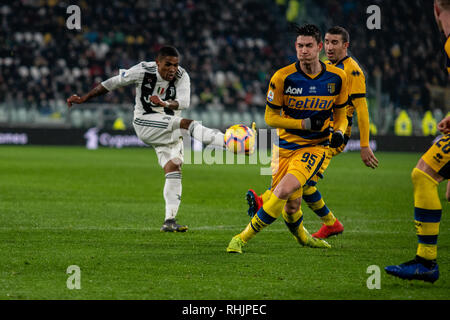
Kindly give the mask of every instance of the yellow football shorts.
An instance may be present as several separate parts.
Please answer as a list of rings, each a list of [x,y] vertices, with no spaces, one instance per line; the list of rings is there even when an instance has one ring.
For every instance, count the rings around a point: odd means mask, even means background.
[[[328,147],[318,146],[307,147],[296,150],[281,149],[277,146],[274,145],[271,165],[272,171],[272,181],[271,190],[274,190],[279,183],[286,174],[291,174],[295,176],[303,187],[320,169],[326,158]],[[290,200],[298,198],[302,196],[302,188],[301,188],[289,197]]]
[[[438,141],[434,143],[422,157],[422,158],[431,168],[445,179],[450,179],[450,134],[444,134]]]

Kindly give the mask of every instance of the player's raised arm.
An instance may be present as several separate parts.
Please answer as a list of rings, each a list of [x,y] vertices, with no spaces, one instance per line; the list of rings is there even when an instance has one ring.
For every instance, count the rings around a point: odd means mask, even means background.
[[[69,108],[72,107],[72,104],[80,104],[86,102],[91,99],[98,96],[106,94],[109,91],[101,84],[100,84],[86,94],[81,97],[75,94],[68,98],[67,100],[67,104]]]
[[[119,69],[119,74],[104,81],[89,92],[85,95],[81,97],[77,95],[73,95],[67,99],[67,103],[69,108],[71,107],[73,103],[80,104],[88,101],[93,98],[98,96],[103,95],[117,88],[133,84],[137,82],[142,72],[140,67],[141,63],[127,70],[123,69]]]

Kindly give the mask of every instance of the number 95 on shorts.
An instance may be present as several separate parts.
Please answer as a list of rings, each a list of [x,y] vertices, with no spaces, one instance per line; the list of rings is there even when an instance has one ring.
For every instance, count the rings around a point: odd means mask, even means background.
[[[325,158],[326,148],[322,146],[313,146],[287,152],[281,149],[277,157],[272,159],[272,170],[273,174],[272,179],[273,180],[272,187],[273,189],[278,184],[285,175],[289,173],[294,175],[302,186],[317,173],[321,166]]]

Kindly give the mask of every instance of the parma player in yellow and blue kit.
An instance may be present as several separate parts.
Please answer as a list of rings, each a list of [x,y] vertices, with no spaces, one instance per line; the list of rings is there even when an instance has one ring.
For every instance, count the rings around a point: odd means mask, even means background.
[[[336,219],[332,212],[326,205],[320,193],[315,184],[322,177],[324,172],[330,163],[332,157],[341,153],[344,149],[351,135],[353,118],[356,109],[360,134],[361,157],[365,165],[374,169],[378,166],[378,160],[374,155],[369,145],[369,116],[366,98],[366,87],[364,74],[361,68],[355,60],[346,53],[350,42],[350,37],[347,31],[343,27],[336,26],[331,28],[326,32],[324,45],[326,54],[328,58],[327,63],[344,70],[347,76],[349,95],[349,100],[346,109],[348,124],[344,136],[344,144],[337,148],[330,148],[323,165],[318,173],[305,189],[303,198],[307,204],[321,219],[323,223],[322,227],[313,236],[320,238],[326,238],[343,232],[344,228],[340,221]]]
[[[414,259],[399,265],[392,265],[384,268],[387,273],[403,279],[413,279],[434,282],[439,278],[439,268],[437,262],[437,242],[442,212],[442,206],[439,198],[438,189],[439,183],[450,178],[450,115],[438,123],[438,128],[444,135],[428,149],[418,162],[411,174],[413,184],[414,206],[414,219],[418,241],[416,256]],[[445,50],[448,60],[450,60],[450,0],[435,0],[434,11],[437,23],[441,31],[443,31],[447,39],[445,46]],[[447,200],[450,201],[450,194],[449,189],[450,184],[448,182],[447,189]],[[450,63],[447,67],[447,71],[450,72]]]
[[[273,172],[271,190],[275,188],[285,174],[289,172],[296,176],[300,182],[306,176],[308,181],[320,170],[320,166],[314,171],[315,165],[324,161],[323,153],[328,150],[324,147],[329,145],[331,118],[333,109],[346,107],[348,97],[341,93],[343,89],[342,81],[346,79],[341,71],[334,67],[322,64],[322,71],[313,78],[302,71],[298,62],[278,71],[271,79],[267,100],[266,123],[278,128],[277,131],[279,139],[274,147],[273,152],[272,168]],[[314,117],[324,119],[322,127],[314,131],[296,128],[298,120]],[[290,158],[295,153],[302,154],[292,162]],[[293,120],[294,126],[286,125],[286,119]],[[305,147],[313,148],[307,153],[303,153]],[[278,119],[280,111],[282,116]],[[303,166],[301,162],[308,164]]]
[[[337,155],[342,152],[351,134],[353,117],[355,110],[358,116],[358,125],[360,133],[361,157],[365,165],[374,169],[378,166],[378,161],[369,146],[369,117],[368,108],[366,100],[366,89],[364,73],[356,61],[347,55],[350,38],[348,33],[344,28],[336,26],[329,29],[325,36],[324,48],[328,58],[326,63],[342,69],[346,74],[347,78],[349,99],[346,108],[346,112],[348,123],[344,136],[344,144],[337,148],[329,148],[327,155],[319,171],[303,188],[303,199],[312,210],[319,216],[322,221],[322,227],[312,235],[318,238],[324,239],[343,232],[344,228],[342,224],[335,216],[325,203],[316,185],[319,179],[323,177],[324,172],[330,163],[332,157]],[[247,199],[249,206],[248,214],[252,216],[270,195],[271,189],[267,190],[263,195],[258,196],[254,190],[250,189],[247,193]]]
[[[357,112],[358,126],[360,133],[360,145],[361,149],[368,148],[370,149],[369,142],[369,114],[366,99],[366,88],[364,72],[354,58],[349,56],[345,52],[344,57],[337,61],[335,60],[327,60],[326,63],[333,65],[345,71],[348,80],[349,96],[349,102],[346,109],[348,124],[345,134],[345,140],[343,145],[338,148],[330,150],[334,156],[343,151],[351,135],[354,115],[355,111]],[[377,165],[377,161],[370,157],[365,157],[362,155],[363,162],[369,167],[375,168]],[[325,42],[327,47],[327,40],[332,40],[326,38]],[[331,38],[334,34],[328,34]],[[346,41],[341,39],[344,43]]]
[[[300,205],[304,186],[320,170],[330,145],[335,147],[341,145],[345,139],[343,133],[347,126],[345,107],[348,101],[347,77],[341,69],[319,61],[319,52],[323,48],[319,29],[313,25],[305,25],[297,29],[296,49],[298,61],[279,70],[271,78],[268,90],[265,117],[266,123],[270,126],[277,128],[278,140],[273,147],[271,195],[254,216],[245,229],[230,241],[227,251],[242,253],[242,247],[261,230],[282,215],[290,231],[301,245],[323,248],[331,247],[326,241],[312,237],[303,226],[303,217]],[[331,137],[331,118],[332,114],[334,118],[334,132]]]

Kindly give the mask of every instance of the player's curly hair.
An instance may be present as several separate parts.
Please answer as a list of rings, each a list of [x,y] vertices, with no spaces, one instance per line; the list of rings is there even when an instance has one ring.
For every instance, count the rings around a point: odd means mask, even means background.
[[[300,36],[312,36],[317,42],[318,43],[322,42],[322,37],[320,29],[315,25],[311,24],[307,24],[300,26],[294,24],[294,29],[297,35],[297,37]]]

